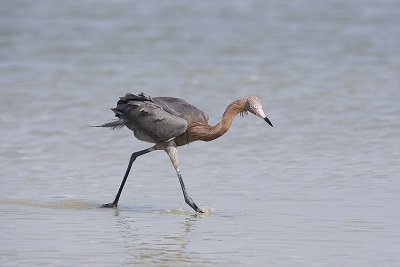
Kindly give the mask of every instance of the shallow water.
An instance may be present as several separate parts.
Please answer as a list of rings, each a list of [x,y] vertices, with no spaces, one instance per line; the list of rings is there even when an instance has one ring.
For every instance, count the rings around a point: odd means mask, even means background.
[[[1,131],[0,154],[0,266],[339,266],[400,266],[400,233],[399,125],[400,104],[400,5],[398,1],[203,1],[199,2],[173,1],[114,1],[100,3],[96,1],[22,1],[2,1],[0,12],[0,123]],[[257,95],[263,100],[265,112],[274,124],[274,129],[252,115],[236,119],[231,130],[221,138],[209,143],[194,143],[179,149],[181,168],[189,193],[207,212],[201,215],[193,213],[185,203],[173,168],[164,152],[153,152],[137,160],[123,192],[118,209],[103,209],[99,206],[112,200],[120,184],[130,153],[150,146],[135,140],[127,129],[116,131],[87,127],[113,119],[111,109],[120,95],[142,91],[153,96],[179,96],[209,113],[211,123],[216,123],[230,101],[249,95]]]

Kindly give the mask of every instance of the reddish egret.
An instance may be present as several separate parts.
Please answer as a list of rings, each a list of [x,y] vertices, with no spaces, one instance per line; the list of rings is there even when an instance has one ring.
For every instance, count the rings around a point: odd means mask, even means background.
[[[266,121],[271,127],[272,124],[263,111],[261,103],[258,97],[254,96],[239,99],[229,104],[224,113],[220,122],[213,126],[208,124],[208,116],[202,111],[182,99],[171,97],[156,97],[152,98],[143,94],[143,93],[136,95],[128,93],[117,102],[117,107],[112,109],[118,119],[104,124],[97,127],[109,127],[114,129],[125,126],[134,132],[135,137],[142,141],[156,144],[149,148],[135,152],[131,155],[128,166],[116,196],[112,203],[104,204],[103,207],[116,207],[133,163],[137,157],[156,150],[164,150],[168,155],[176,171],[183,193],[185,202],[197,212],[202,213],[203,211],[194,202],[188,194],[179,168],[177,147],[199,140],[206,141],[211,141],[225,134],[229,129],[235,116],[239,113],[243,113],[250,112]]]

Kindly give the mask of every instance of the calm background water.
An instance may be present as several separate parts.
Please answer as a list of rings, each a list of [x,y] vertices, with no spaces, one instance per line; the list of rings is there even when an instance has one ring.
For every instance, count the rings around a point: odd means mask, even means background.
[[[0,123],[1,131],[0,154],[0,266],[385,266],[400,266],[400,137],[400,1],[192,1],[4,1],[0,2]],[[174,170],[165,153],[155,152],[142,157],[136,163],[122,195],[119,209],[100,209],[99,204],[113,201],[131,152],[150,146],[134,139],[129,130],[113,131],[87,127],[113,119],[111,110],[120,95],[143,91],[152,96],[176,96],[184,98],[207,112],[213,124],[217,122],[228,104],[239,97],[258,95],[263,101],[265,111],[274,124],[274,129],[252,115],[236,119],[232,128],[225,136],[210,143],[196,143],[180,148],[181,169],[190,194],[194,200],[209,211],[204,215],[195,215],[185,203]]]

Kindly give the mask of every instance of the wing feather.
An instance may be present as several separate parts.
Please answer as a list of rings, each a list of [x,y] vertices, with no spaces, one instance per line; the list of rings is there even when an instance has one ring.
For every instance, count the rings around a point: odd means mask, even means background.
[[[190,124],[194,122],[202,122],[207,123],[209,119],[206,113],[191,104],[187,102],[183,99],[171,97],[155,97],[151,100],[158,105],[163,109],[169,113],[177,116],[183,118]]]
[[[121,118],[125,121],[125,125],[134,132],[135,136],[140,140],[150,142],[163,142],[168,141],[182,134],[186,131],[188,124],[186,120],[165,111],[158,105],[151,100],[151,98],[143,95],[137,95],[128,94],[124,97],[121,97],[114,111],[117,115],[122,114]]]

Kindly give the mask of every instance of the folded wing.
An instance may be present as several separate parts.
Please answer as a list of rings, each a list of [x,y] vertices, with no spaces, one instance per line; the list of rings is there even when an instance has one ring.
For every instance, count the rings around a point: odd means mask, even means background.
[[[155,143],[169,141],[182,134],[186,131],[188,124],[186,120],[182,118],[165,111],[149,97],[142,94],[137,95],[127,94],[123,97],[121,97],[117,104],[116,108],[112,109],[116,115],[121,120],[123,120],[125,125],[134,132],[136,138],[143,141]]]

